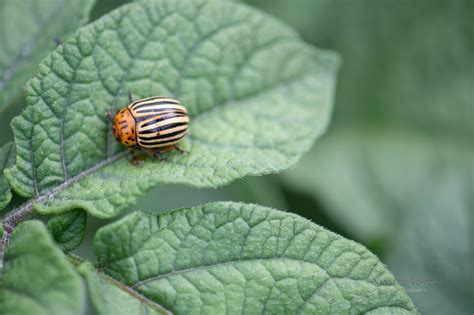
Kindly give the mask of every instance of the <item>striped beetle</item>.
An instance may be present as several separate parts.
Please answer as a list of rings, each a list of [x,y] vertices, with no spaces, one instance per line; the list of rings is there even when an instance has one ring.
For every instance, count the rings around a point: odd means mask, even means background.
[[[180,102],[170,97],[159,96],[141,99],[133,102],[130,93],[129,95],[130,105],[121,109],[114,115],[108,111],[107,115],[112,122],[113,135],[118,142],[129,148],[132,154],[132,163],[136,165],[139,161],[135,154],[135,149],[142,149],[151,156],[161,160],[165,160],[160,154],[176,149],[182,153],[188,153],[176,145],[187,133],[189,121],[189,117],[186,108],[180,104]]]

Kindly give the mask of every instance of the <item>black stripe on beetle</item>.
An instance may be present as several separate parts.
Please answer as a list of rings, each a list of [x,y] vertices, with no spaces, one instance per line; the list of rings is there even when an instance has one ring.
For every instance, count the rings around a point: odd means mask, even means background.
[[[187,117],[187,115],[185,114],[179,114],[171,113],[173,114],[165,115],[164,115],[155,119],[142,124],[140,127],[143,128],[150,126],[155,125],[164,121],[179,117]]]
[[[183,133],[183,134],[177,137],[173,137],[173,139],[170,139],[166,138],[161,141],[150,141],[140,140],[141,143],[146,144],[163,144],[172,142],[176,142],[182,138],[186,135],[186,132]]]
[[[150,134],[157,133],[161,131],[167,130],[175,127],[188,125],[188,123],[184,122],[180,123],[174,123],[167,125],[162,126],[154,129],[149,129],[138,133],[139,136],[143,134]]]
[[[167,133],[165,133],[159,132],[156,136],[150,137],[142,137],[141,139],[142,141],[146,141],[157,140],[172,137],[178,135],[184,132],[187,132],[187,129],[180,129],[180,130]],[[176,129],[178,128],[173,128]]]
[[[167,152],[176,148],[176,143],[180,141],[186,135],[188,131],[189,116],[187,110],[179,101],[170,97],[162,96],[160,97],[150,97],[132,102],[126,107],[119,110],[115,116],[113,127],[114,136],[121,144],[131,148],[131,149],[142,148],[151,155],[156,155],[155,153]]]

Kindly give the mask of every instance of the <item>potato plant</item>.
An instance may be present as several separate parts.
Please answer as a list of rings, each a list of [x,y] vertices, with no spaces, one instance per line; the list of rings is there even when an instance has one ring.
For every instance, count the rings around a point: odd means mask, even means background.
[[[313,46],[303,26],[305,18],[317,20],[326,32],[338,29],[336,16],[324,17],[322,12],[339,12],[350,22],[357,14],[333,9],[330,3],[296,1],[294,8],[284,1],[243,3],[236,1],[204,0],[73,1],[61,0],[1,1],[2,25],[0,63],[0,114],[4,132],[0,138],[0,209],[2,217],[0,248],[0,314],[260,314],[418,314],[418,310],[406,290],[408,285],[395,276],[368,247],[399,271],[404,254],[399,242],[385,242],[400,230],[401,240],[413,238],[413,225],[422,224],[427,206],[436,214],[451,205],[451,195],[463,198],[470,194],[462,178],[441,174],[438,183],[427,169],[445,161],[457,161],[451,175],[468,168],[473,147],[444,139],[433,163],[433,146],[427,145],[421,132],[379,119],[378,125],[364,118],[346,124],[341,117],[364,117],[383,111],[371,108],[333,111],[335,95],[360,92],[348,86],[346,77],[363,73],[352,61],[359,52],[338,44],[344,33],[337,33],[324,49]],[[165,161],[145,157],[141,163],[130,163],[130,152],[114,140],[106,113],[128,106],[129,93],[137,99],[160,95],[173,97],[186,106],[191,120],[188,134],[179,144],[188,154],[173,151],[165,154]],[[422,209],[413,215],[414,224],[402,219],[410,208],[420,185],[432,188],[444,202],[416,203]],[[291,13],[300,6],[317,13],[308,18],[301,9],[297,15],[301,24],[293,23]],[[394,122],[404,115],[389,103],[385,108]],[[350,38],[372,43],[370,33],[354,34]],[[318,139],[329,127],[332,115],[337,122],[324,139]],[[298,31],[257,7],[272,12],[296,27]],[[392,99],[388,89],[379,92],[379,100]],[[409,157],[397,158],[398,149],[408,149]],[[394,58],[396,75],[405,63]],[[383,251],[391,244],[395,249],[387,257]],[[434,110],[429,122],[441,121]],[[342,85],[338,85],[338,71],[342,71]],[[343,74],[347,56],[349,74]],[[409,184],[401,184],[400,176],[406,178]],[[463,203],[454,211],[465,211]],[[416,109],[411,120],[417,123]],[[388,186],[394,195],[385,194]],[[301,198],[291,196],[296,190]]]

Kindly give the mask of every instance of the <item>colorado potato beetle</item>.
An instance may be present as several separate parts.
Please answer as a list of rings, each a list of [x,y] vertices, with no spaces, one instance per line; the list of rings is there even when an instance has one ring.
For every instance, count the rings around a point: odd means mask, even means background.
[[[148,153],[149,155],[162,160],[161,154],[175,149],[183,153],[186,153],[176,145],[187,134],[189,121],[190,121],[187,110],[179,101],[170,97],[160,96],[141,99],[133,102],[129,94],[130,103],[128,106],[118,110],[116,114],[107,113],[112,123],[112,129],[114,137],[117,141],[131,150],[133,158],[131,162],[137,162],[134,150],[141,149]]]

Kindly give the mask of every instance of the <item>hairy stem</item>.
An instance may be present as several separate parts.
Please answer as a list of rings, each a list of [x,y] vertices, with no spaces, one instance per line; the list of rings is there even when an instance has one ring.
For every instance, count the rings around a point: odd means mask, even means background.
[[[28,201],[21,206],[13,210],[6,215],[2,223],[3,225],[4,232],[0,240],[0,276],[3,272],[3,264],[6,247],[7,247],[11,234],[15,228],[22,220],[33,212],[33,205],[38,202],[39,196],[38,198],[32,199]]]
[[[6,214],[2,222],[4,230],[4,232],[0,241],[0,277],[3,272],[3,264],[6,247],[7,247],[11,234],[17,225],[34,211],[34,205],[43,203],[49,201],[57,194],[83,178],[95,172],[101,168],[127,155],[129,151],[123,151],[97,164],[73,177],[68,179],[48,192],[35,198],[31,199],[23,204],[19,207]]]

